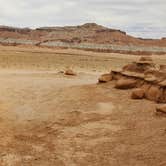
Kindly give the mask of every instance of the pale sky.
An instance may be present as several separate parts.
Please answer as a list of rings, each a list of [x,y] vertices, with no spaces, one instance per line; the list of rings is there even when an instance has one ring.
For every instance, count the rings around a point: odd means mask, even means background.
[[[116,28],[125,31],[129,34],[136,36],[142,37],[155,38],[166,37],[166,0],[0,0],[0,25],[4,25],[22,27],[30,27],[32,28],[44,26],[53,26],[76,25],[83,24],[87,22],[93,22],[112,28]]]

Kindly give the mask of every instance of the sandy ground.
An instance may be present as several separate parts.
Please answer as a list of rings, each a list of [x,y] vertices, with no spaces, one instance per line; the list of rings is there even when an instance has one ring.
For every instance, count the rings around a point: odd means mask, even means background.
[[[114,88],[113,83],[97,85],[97,79],[100,73],[108,71],[112,68],[121,66],[131,61],[138,59],[138,56],[114,54],[106,54],[87,52],[75,50],[54,50],[46,49],[30,48],[0,47],[0,116],[0,166],[166,166],[166,118],[164,117],[155,115],[155,103],[147,100],[130,100],[130,91],[121,91]],[[68,66],[72,66],[77,73],[77,76],[65,76],[58,72],[65,69]],[[165,56],[152,56],[158,64],[165,64],[166,60]]]

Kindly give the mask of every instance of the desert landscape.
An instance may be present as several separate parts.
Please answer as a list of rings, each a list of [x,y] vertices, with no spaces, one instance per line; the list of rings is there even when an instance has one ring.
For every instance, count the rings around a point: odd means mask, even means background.
[[[0,46],[0,140],[0,165],[5,166],[150,166],[165,166],[166,162],[165,158],[166,154],[166,113],[162,112],[158,114],[155,107],[164,106],[164,103],[160,103],[146,99],[138,100],[131,99],[132,90],[128,89],[123,90],[115,88],[116,78],[111,81],[106,79],[105,83],[100,83],[101,74],[114,72],[133,62],[138,62],[141,56],[139,55],[97,52],[70,48],[66,49],[62,48],[54,48],[42,47],[31,45],[21,45],[17,46]],[[158,55],[148,55],[158,67],[166,65],[166,54]],[[163,102],[165,99],[165,93],[164,92]]]
[[[0,166],[166,166],[166,11],[166,0],[160,0],[0,0]]]

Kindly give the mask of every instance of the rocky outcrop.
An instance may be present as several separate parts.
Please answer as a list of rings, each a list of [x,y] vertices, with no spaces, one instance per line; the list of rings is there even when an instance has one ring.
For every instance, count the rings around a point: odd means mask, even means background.
[[[110,74],[113,80],[115,80],[115,88],[122,89],[135,89],[132,91],[131,98],[134,99],[140,99],[144,98],[160,103],[166,103],[166,74],[165,65],[161,65],[160,67],[153,63],[152,59],[149,57],[141,57],[139,61],[135,62],[134,62],[123,67],[122,70],[112,70]]]

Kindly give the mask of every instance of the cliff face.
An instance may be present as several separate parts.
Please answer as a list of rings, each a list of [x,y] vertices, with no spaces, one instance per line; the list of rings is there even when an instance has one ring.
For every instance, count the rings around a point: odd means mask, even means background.
[[[0,26],[0,38],[0,42],[3,43],[4,39],[10,39],[14,40],[14,39],[18,40],[19,38],[19,41],[24,40],[32,41],[32,43],[38,43],[37,45],[48,42],[60,42],[74,44],[86,43],[95,44],[115,45],[122,46],[131,46],[152,47],[166,47],[166,42],[165,38],[153,40],[154,39],[146,39],[136,38],[132,36],[128,35],[124,32],[119,30],[107,28],[100,25],[98,25],[94,23],[86,23],[86,24],[78,26],[53,27],[43,27],[35,29],[23,28],[17,28],[4,26]],[[17,40],[16,43],[18,43]],[[55,45],[57,44],[52,44]]]

